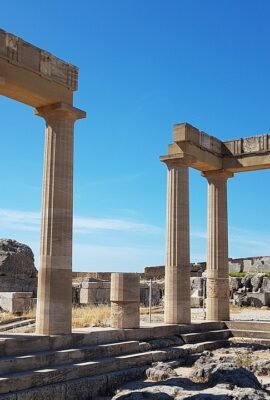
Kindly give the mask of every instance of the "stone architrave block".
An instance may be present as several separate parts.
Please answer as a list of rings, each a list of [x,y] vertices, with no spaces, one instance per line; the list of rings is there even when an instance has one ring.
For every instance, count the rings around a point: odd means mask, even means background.
[[[11,313],[22,313],[27,311],[31,308],[32,304],[32,292],[0,292],[0,307],[5,311],[7,311]]]
[[[134,273],[113,273],[111,276],[111,326],[114,328],[125,329],[139,328],[140,324],[140,315],[139,311],[140,301],[140,282],[139,275]]]

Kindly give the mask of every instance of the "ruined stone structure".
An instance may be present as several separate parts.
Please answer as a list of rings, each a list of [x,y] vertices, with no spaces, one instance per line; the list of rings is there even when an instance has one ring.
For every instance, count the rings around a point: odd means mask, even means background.
[[[235,173],[270,168],[270,138],[269,134],[223,142],[216,138],[205,133],[186,123],[174,125],[174,143],[169,145],[167,155],[160,158],[167,165],[168,171],[167,204],[167,242],[165,280],[165,323],[190,323],[190,291],[188,283],[190,275],[189,260],[189,233],[188,168],[191,167],[201,171],[208,182],[208,244],[207,267],[207,320],[229,320],[229,295],[228,262],[227,181]]]
[[[46,127],[42,212],[40,264],[38,284],[37,325],[36,332],[43,334],[71,333],[72,266],[72,231],[73,209],[73,147],[74,125],[75,121],[86,116],[85,112],[73,107],[73,92],[77,90],[78,82],[78,68],[65,62],[11,34],[0,29],[0,94],[33,107],[37,116],[44,118]]]
[[[37,271],[34,264],[34,256],[32,250],[28,246],[11,239],[0,239],[0,292],[32,292],[33,296],[36,297],[37,281]]]
[[[140,324],[140,315],[139,311],[140,303],[140,286],[139,275],[135,273],[113,273],[111,277],[111,294],[110,298],[111,302],[111,327],[118,328],[122,329],[127,328],[139,328]]]

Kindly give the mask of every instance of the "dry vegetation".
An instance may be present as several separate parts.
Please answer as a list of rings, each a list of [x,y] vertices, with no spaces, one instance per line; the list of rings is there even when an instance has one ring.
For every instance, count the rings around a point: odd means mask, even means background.
[[[100,305],[98,306],[91,306],[77,307],[73,307],[72,314],[72,324],[73,328],[87,327],[92,326],[97,326],[102,327],[109,326],[110,320],[110,306],[106,305]]]
[[[16,317],[15,315],[9,312],[1,312],[0,315],[0,323],[3,323],[11,321],[15,319]]]
[[[152,314],[157,314],[162,313],[164,312],[164,308],[161,306],[152,306],[151,310]],[[140,309],[140,314],[142,315],[149,314],[149,307],[141,306]]]

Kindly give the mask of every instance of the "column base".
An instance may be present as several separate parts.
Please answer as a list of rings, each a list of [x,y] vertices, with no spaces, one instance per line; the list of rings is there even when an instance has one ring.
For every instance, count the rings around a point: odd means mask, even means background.
[[[47,264],[41,266],[39,272],[38,293],[36,317],[36,333],[39,334],[53,335],[58,334],[70,334],[72,331],[72,276],[71,269],[67,269],[59,268],[54,265],[50,268],[50,263],[53,264],[53,260],[47,257]]]
[[[190,324],[191,320],[190,279],[190,267],[184,266],[166,266],[165,277],[165,303],[164,318],[164,322],[170,324]]]
[[[207,320],[216,321],[227,321],[230,319],[229,298],[208,298],[207,301],[207,305],[206,318]]]
[[[111,327],[121,329],[132,329],[140,327],[140,313],[139,306],[140,306],[139,302],[111,302]]]
[[[190,324],[191,322],[190,301],[185,301],[187,302],[178,302],[177,308],[172,304],[173,305],[168,304],[165,308],[164,318],[164,322],[167,324]]]

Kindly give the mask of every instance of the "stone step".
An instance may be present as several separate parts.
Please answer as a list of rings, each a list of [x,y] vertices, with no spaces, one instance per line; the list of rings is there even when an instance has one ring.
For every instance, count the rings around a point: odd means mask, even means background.
[[[57,335],[49,336],[43,335],[6,333],[0,336],[0,357],[9,356],[25,355],[40,351],[49,351],[101,344],[129,341],[141,341],[174,335],[178,335],[193,332],[202,332],[214,330],[224,329],[225,325],[223,322],[206,322],[188,325],[172,325],[146,326],[136,329],[127,329],[123,330],[110,328],[104,329],[93,328],[90,332],[75,331],[71,334],[65,335]]]
[[[212,350],[221,347],[227,346],[229,342],[226,340],[222,340],[179,346],[153,351],[107,358],[81,363],[62,365],[47,369],[43,369],[11,374],[0,378],[0,399],[13,400],[33,400],[44,399],[48,400],[89,399],[95,399],[99,395],[103,395],[116,388],[125,381],[137,379],[143,376],[145,369],[154,362],[175,360],[204,350]]]
[[[201,321],[197,323],[193,323],[189,325],[179,325],[180,329],[180,334],[194,333],[199,332],[205,332],[209,331],[222,330],[227,328],[226,323],[222,321]]]
[[[35,319],[21,319],[21,320],[9,322],[10,323],[1,324],[0,327],[0,332],[8,331],[11,330],[26,326],[35,324]]]
[[[123,370],[130,368],[150,365],[157,360],[159,351],[152,351],[154,352],[138,353],[107,358],[91,361],[55,366],[52,368],[38,369],[30,371],[5,375],[0,378],[0,393],[2,394],[10,392],[10,391],[15,392],[29,389],[33,387],[43,386],[52,383],[63,382],[88,376],[92,376],[102,374]],[[161,359],[165,356],[161,351]],[[176,350],[176,355],[178,354]]]
[[[148,327],[144,327],[137,329],[104,329],[94,328],[89,332],[76,331],[71,334],[46,336],[47,335],[24,334],[6,333],[0,336],[0,357],[32,354],[34,352],[39,352],[59,350],[70,348],[74,348],[93,345],[114,343],[118,342],[144,340],[178,334],[180,327],[177,325],[161,325],[163,326]]]
[[[258,321],[260,322],[254,321],[228,321],[227,323],[226,321],[226,326],[230,329],[250,330],[255,331],[266,331],[270,332],[270,322]]]
[[[16,372],[20,372],[42,368],[51,368],[55,365],[59,365],[71,363],[77,363],[100,358],[111,357],[118,355],[141,351],[140,344],[138,341],[131,341],[127,342],[122,342],[92,346],[87,346],[79,348],[34,353],[15,357],[4,357],[0,358],[0,375]]]
[[[185,343],[197,343],[207,341],[211,341],[224,339],[228,339],[231,335],[230,330],[228,329],[222,329],[224,330],[219,330],[203,332],[197,332],[193,333],[183,334],[181,336]]]
[[[232,336],[237,337],[250,338],[269,339],[270,339],[270,331],[249,330],[238,329],[230,329]]]
[[[270,347],[270,339],[255,338],[239,337],[235,336],[237,337],[233,337],[229,338],[230,342],[235,343],[243,343],[260,345]]]
[[[113,394],[113,392],[123,384],[128,382],[137,380],[144,377],[147,366],[140,367],[130,368],[124,370],[93,376],[81,378],[64,382],[54,383],[40,387],[36,387],[14,393],[0,394],[0,400],[79,400],[94,400],[105,397],[107,400],[107,396]]]
[[[2,325],[6,325],[7,323],[11,323],[19,321],[22,321],[27,319],[26,317],[22,317],[18,316],[8,320],[8,322],[6,321],[0,321],[0,326]]]

